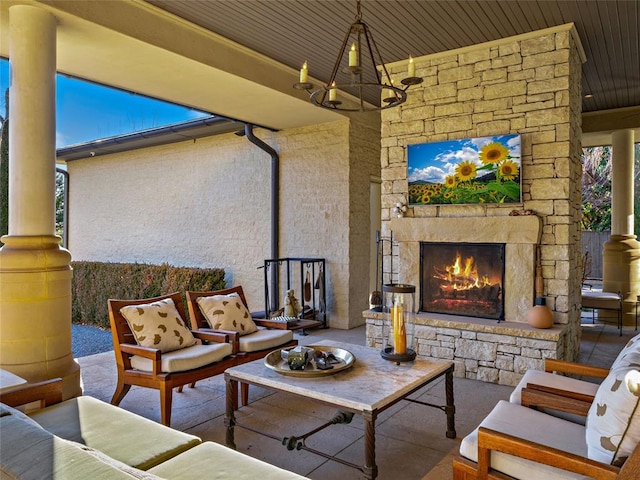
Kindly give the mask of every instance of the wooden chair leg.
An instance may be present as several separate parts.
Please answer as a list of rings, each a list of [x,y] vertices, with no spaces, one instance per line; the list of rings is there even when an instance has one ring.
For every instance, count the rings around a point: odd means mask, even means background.
[[[132,385],[128,384],[125,384],[119,377],[117,384],[116,389],[113,395],[110,403],[117,406],[121,402],[124,397],[129,391]]]
[[[160,390],[160,397],[161,419],[161,423],[166,426],[170,426],[171,415],[172,395],[172,388],[170,388],[165,385],[161,385]]]
[[[248,405],[249,388],[249,384],[245,383],[240,383],[241,394],[241,398],[242,406],[244,406]]]

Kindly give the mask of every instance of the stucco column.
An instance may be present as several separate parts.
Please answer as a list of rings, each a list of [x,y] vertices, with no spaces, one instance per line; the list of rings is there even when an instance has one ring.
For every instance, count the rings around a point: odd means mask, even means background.
[[[635,301],[640,291],[640,245],[634,233],[634,130],[621,130],[612,133],[612,233],[609,240],[604,244],[603,255],[603,290],[610,292],[619,292],[623,295],[626,302],[623,309],[623,323],[630,325],[635,321]]]
[[[1,238],[5,244],[0,250],[0,366],[32,382],[58,377],[63,377],[63,396],[67,398],[81,394],[79,365],[73,359],[71,348],[71,257],[68,251],[60,247],[60,237],[55,235],[55,85],[56,63],[56,17],[37,7],[18,5],[9,8],[10,63],[11,79],[10,87],[9,150],[9,234]]]

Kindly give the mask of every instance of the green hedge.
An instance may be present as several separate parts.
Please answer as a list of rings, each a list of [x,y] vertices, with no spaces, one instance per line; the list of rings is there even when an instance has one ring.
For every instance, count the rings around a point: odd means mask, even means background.
[[[109,298],[128,299],[137,299],[148,298],[175,292],[184,292],[188,290],[199,291],[225,289],[224,270],[216,268],[208,269],[170,266],[166,264],[158,265],[91,262],[79,261],[72,263],[73,270],[72,293],[72,323],[86,324],[109,328],[107,301]]]

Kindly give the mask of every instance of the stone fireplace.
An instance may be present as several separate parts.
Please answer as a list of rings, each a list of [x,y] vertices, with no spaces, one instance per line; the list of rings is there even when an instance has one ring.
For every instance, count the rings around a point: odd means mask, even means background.
[[[425,312],[442,313],[491,319],[504,320],[504,275],[505,267],[504,244],[499,243],[420,242],[420,263],[419,310]]]
[[[397,281],[421,286],[420,272],[421,242],[442,242],[463,244],[467,243],[504,245],[505,264],[510,267],[505,269],[503,291],[504,312],[500,319],[508,322],[525,323],[526,312],[534,304],[534,290],[536,251],[542,232],[541,219],[537,215],[514,216],[507,215],[492,217],[435,218],[396,218],[390,220],[389,225],[397,249],[393,264],[397,266]],[[483,316],[466,314],[460,316]]]
[[[407,104],[381,112],[382,237],[394,240],[385,244],[383,282],[421,285],[421,245],[427,242],[500,244],[504,246],[503,315],[500,319],[421,310],[416,316],[417,356],[449,359],[455,362],[455,376],[515,386],[527,369],[544,369],[544,358],[576,360],[579,352],[580,328],[580,175],[581,62],[586,58],[573,25],[562,26],[456,50],[415,58],[416,72],[425,81],[409,91]],[[520,134],[522,139],[521,160],[522,204],[432,205],[410,205],[401,211],[395,208],[408,202],[407,146],[413,144],[499,135]],[[534,305],[536,270],[542,279],[543,293],[553,313],[555,324],[551,329],[535,329],[526,323],[526,313]],[[367,323],[367,343],[373,347],[381,347],[383,326],[389,320],[384,313],[367,310],[363,314]],[[405,63],[387,66],[399,82],[406,69]]]

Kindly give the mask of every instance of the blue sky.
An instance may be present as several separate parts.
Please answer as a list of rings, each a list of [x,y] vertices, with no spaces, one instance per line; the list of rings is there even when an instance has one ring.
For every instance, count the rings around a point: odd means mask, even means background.
[[[110,88],[66,77],[62,75],[57,75],[56,148],[68,146],[132,132],[186,121],[209,116],[210,114]],[[9,84],[9,61],[0,58],[0,112],[3,117],[5,113],[4,93]]]
[[[443,183],[446,177],[454,174],[456,165],[463,161],[470,161],[479,166],[483,165],[479,158],[480,149],[485,145],[492,142],[499,142],[506,146],[510,151],[511,160],[519,166],[521,162],[520,135],[501,135],[503,136],[484,137],[460,140],[408,145],[408,182],[425,181],[435,183]]]

